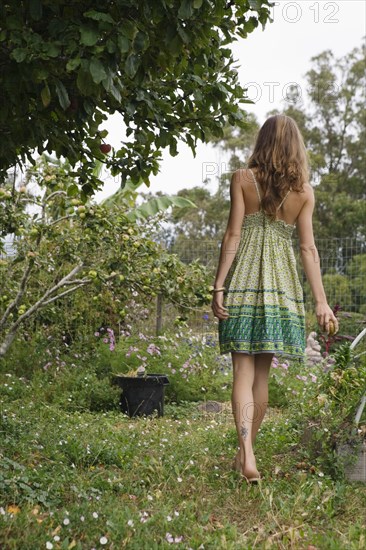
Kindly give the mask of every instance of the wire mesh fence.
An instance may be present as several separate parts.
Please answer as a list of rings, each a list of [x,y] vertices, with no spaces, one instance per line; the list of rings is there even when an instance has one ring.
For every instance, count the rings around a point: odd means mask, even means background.
[[[351,314],[358,319],[361,328],[366,315],[366,242],[353,236],[344,238],[322,239],[315,240],[319,255],[322,278],[329,305],[333,308],[337,303],[345,314]],[[200,240],[194,241],[188,240],[181,241],[178,246],[169,247],[170,252],[177,254],[183,262],[189,263],[197,258],[212,271],[212,282],[214,279],[218,262],[221,242],[214,240]],[[186,312],[189,318],[189,325],[201,332],[215,332],[217,323],[214,319],[210,307],[199,310]],[[314,304],[309,284],[302,266],[298,241],[294,238],[293,245],[299,277],[304,291],[305,309],[308,314],[314,310]],[[165,304],[161,307],[162,329],[171,325],[177,313],[174,307],[169,304]]]
[[[360,239],[348,237],[346,238],[322,239],[316,241],[319,254],[323,281],[329,304],[332,308],[339,303],[344,316],[352,316],[358,324],[353,330],[357,335],[358,326],[360,330],[365,326],[366,306],[366,243]],[[109,315],[107,306],[104,311],[97,311],[93,300],[95,291],[91,287],[79,289],[76,294],[43,310],[34,318],[30,319],[25,328],[30,332],[44,330],[47,334],[47,328],[56,325],[60,334],[77,334],[87,341],[102,325],[109,325],[113,327],[118,338],[125,324]],[[183,318],[194,332],[202,335],[210,334],[217,338],[217,319],[213,316],[210,305],[200,308],[186,308],[183,314],[159,295],[155,297],[137,297],[127,306],[134,311],[133,333],[144,332],[150,334],[160,334],[179,326],[179,318]],[[179,242],[179,246],[165,247],[172,253],[176,253],[182,262],[189,263],[198,259],[212,274],[213,283],[219,258],[221,241],[215,240],[188,240]],[[306,311],[310,319],[314,308],[311,293],[301,263],[298,242],[294,239],[293,245],[299,276],[303,286]],[[11,257],[13,250],[9,242],[9,248],[4,247]]]

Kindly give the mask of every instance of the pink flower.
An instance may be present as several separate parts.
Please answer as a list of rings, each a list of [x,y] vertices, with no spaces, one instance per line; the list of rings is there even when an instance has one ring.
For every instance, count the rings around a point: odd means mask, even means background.
[[[107,338],[103,338],[103,343],[108,343],[109,341],[109,339]]]
[[[134,352],[138,351],[138,348],[133,346],[130,346],[126,354],[125,353],[126,357],[130,357],[131,353]]]
[[[156,355],[161,355],[161,353],[159,349],[155,344],[151,343],[148,347],[146,351],[151,355],[158,354]]]
[[[178,536],[174,537],[171,533],[167,532],[166,535],[166,540],[170,543],[178,543],[182,541],[183,540],[183,536]]]

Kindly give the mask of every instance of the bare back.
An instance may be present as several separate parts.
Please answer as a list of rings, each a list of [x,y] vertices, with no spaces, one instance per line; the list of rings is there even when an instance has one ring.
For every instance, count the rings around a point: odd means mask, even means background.
[[[304,192],[300,193],[293,191],[290,192],[277,212],[277,219],[281,219],[286,223],[290,225],[295,225],[298,219],[300,213],[303,207],[313,192],[312,187],[308,184],[304,186]],[[258,182],[256,170],[255,168],[249,169],[240,169],[240,179],[245,207],[245,215],[253,214],[259,210],[259,199],[254,179],[250,171],[252,171],[256,179],[261,197],[263,193]]]

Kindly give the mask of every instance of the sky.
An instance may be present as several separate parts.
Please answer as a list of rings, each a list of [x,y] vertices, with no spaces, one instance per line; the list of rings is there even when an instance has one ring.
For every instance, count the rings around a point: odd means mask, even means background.
[[[286,87],[296,82],[299,95],[306,101],[305,73],[310,69],[311,64],[310,59],[327,49],[332,50],[336,58],[346,55],[355,47],[360,47],[366,34],[366,2],[362,0],[338,0],[334,2],[323,0],[299,0],[295,2],[282,0],[276,0],[271,11],[272,23],[268,22],[264,30],[260,26],[244,39],[240,38],[231,45],[241,85],[248,88],[247,95],[255,104],[240,104],[246,111],[255,114],[260,125],[264,123],[267,113],[272,110],[286,108]],[[169,148],[163,150],[159,174],[150,178],[150,187],[143,185],[139,189],[144,192],[162,191],[167,194],[176,194],[180,189],[203,185],[203,181],[209,174],[210,178],[209,190],[214,191],[217,186],[216,176],[226,170],[227,157],[209,144],[198,143],[195,158],[189,147],[182,142],[178,142],[178,156],[173,157],[169,156]],[[110,117],[104,126],[109,132],[108,141],[113,147],[118,147],[125,136],[125,127],[120,115]],[[120,180],[107,179],[103,190],[96,194],[94,198],[98,201],[118,190]]]

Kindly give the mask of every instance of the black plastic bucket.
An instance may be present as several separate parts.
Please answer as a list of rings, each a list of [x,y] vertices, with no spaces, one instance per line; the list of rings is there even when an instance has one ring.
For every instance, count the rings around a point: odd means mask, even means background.
[[[112,382],[123,389],[121,396],[120,405],[121,411],[127,414],[131,417],[147,415],[152,415],[154,411],[157,411],[159,417],[164,415],[164,395],[165,385],[170,384],[167,376],[163,374],[152,374],[154,373],[139,377],[131,377],[120,375],[115,375]]]

